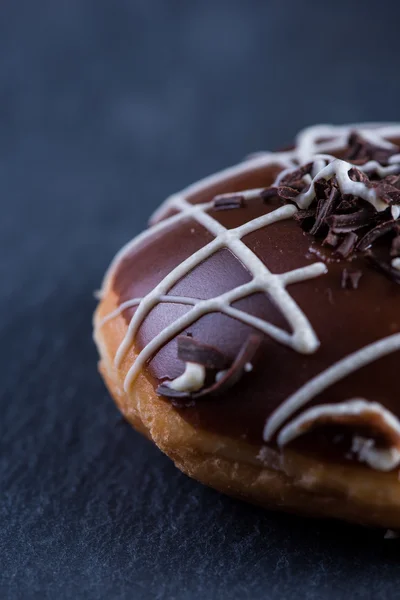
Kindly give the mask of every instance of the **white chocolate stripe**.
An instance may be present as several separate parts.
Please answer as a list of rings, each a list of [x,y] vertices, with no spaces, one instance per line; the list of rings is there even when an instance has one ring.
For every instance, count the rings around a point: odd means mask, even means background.
[[[400,333],[387,337],[368,345],[344,358],[327,369],[312,379],[283,402],[272,414],[267,421],[264,429],[263,438],[266,441],[270,441],[274,435],[285,422],[296,412],[327,388],[359,369],[379,359],[400,349]]]
[[[143,298],[136,298],[122,303],[113,311],[107,315],[99,321],[99,327],[102,327],[104,324],[118,316],[128,308],[135,307],[139,305]],[[198,299],[179,296],[167,295],[160,298],[160,302],[167,303],[172,303],[188,305],[194,305],[201,301]]]

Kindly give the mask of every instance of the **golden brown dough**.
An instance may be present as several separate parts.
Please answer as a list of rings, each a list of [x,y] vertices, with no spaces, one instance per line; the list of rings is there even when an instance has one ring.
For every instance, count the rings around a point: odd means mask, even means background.
[[[400,403],[398,397],[398,367],[400,344],[400,124],[353,126],[316,126],[301,132],[291,150],[262,154],[190,186],[164,203],[152,218],[150,228],[119,251],[106,275],[94,321],[94,335],[100,356],[99,369],[122,414],[135,428],[155,443],[186,474],[225,493],[265,507],[395,529],[400,529]]]

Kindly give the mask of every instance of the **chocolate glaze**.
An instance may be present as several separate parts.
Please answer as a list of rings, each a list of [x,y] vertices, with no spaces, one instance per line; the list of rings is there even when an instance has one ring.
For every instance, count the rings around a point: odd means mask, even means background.
[[[328,263],[328,273],[320,277],[288,286],[288,291],[309,319],[321,343],[320,348],[312,355],[303,355],[265,336],[254,360],[252,373],[246,373],[236,385],[220,396],[201,399],[189,407],[178,409],[184,419],[195,427],[262,444],[262,431],[267,418],[287,397],[312,378],[342,358],[372,342],[400,331],[400,286],[371,268],[361,256],[351,260],[339,258],[304,231],[293,218],[272,224],[245,237],[244,241],[273,273],[284,272],[322,260]],[[120,262],[114,275],[113,288],[120,303],[147,294],[177,265],[212,239],[211,234],[189,218],[149,238]],[[400,419],[400,401],[398,397],[398,374],[399,352],[395,352],[353,373],[330,387],[308,404],[335,403],[357,397],[380,403]],[[171,290],[170,294],[207,299],[250,280],[250,275],[230,250],[221,250],[194,269]],[[202,317],[186,331],[196,339],[217,348],[233,361],[244,341],[254,329],[219,312]],[[254,170],[251,175],[235,176],[187,199],[193,203],[210,201],[216,194],[236,192],[255,187],[269,187],[273,182],[280,167],[270,167]],[[159,304],[149,314],[140,328],[136,341],[140,350],[168,324],[187,311],[187,305]],[[273,197],[264,202],[261,198],[238,208],[212,212],[212,216],[227,228],[236,227],[281,205],[282,201]],[[147,366],[156,386],[181,374],[185,365],[177,357],[176,340],[172,340],[160,350]],[[279,310],[266,295],[259,293],[233,304],[248,312],[287,329],[287,325]],[[343,273],[344,269],[363,272],[357,287],[343,285]],[[323,440],[337,438],[337,427],[325,426]],[[321,430],[317,435],[307,434],[297,443],[303,446],[309,439],[314,445],[321,436]],[[128,324],[135,309],[127,309],[123,314]]]

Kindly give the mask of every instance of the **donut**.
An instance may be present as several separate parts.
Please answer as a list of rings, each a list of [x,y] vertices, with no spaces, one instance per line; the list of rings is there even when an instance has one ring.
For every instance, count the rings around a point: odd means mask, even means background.
[[[100,355],[99,370],[119,409],[131,425],[154,442],[184,473],[222,492],[263,507],[393,529],[400,529],[400,207],[400,124],[372,123],[341,126],[317,125],[301,131],[287,150],[254,154],[236,166],[206,178],[167,199],[152,216],[148,229],[126,244],[115,256],[104,277],[94,318],[94,338]]]

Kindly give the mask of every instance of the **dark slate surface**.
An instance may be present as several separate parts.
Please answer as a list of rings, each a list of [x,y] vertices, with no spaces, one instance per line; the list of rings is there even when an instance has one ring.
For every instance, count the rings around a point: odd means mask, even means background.
[[[399,5],[397,0],[386,3],[236,0],[36,0],[3,0],[0,7],[0,162],[1,428],[0,597],[5,598],[93,599],[288,598],[397,598],[400,579],[397,542],[383,542],[382,533],[267,513],[222,496],[184,477],[162,454],[121,421],[96,371],[96,354],[91,338],[92,293],[115,250],[143,228],[151,211],[168,193],[255,150],[285,144],[297,129],[315,121],[399,119],[400,79],[397,75]]]

